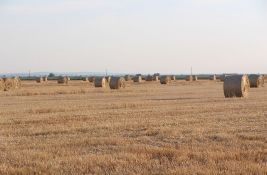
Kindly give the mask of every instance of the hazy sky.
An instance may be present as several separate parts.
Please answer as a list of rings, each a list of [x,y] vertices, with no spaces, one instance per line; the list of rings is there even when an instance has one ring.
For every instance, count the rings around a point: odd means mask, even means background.
[[[111,72],[133,72],[152,73],[156,72],[167,73],[189,73],[191,65],[195,73],[220,73],[224,72],[267,73],[267,5],[266,0],[0,0],[0,73],[15,72],[31,72],[49,71],[64,72],[68,71],[77,72],[83,71],[90,72],[104,72],[106,68]]]

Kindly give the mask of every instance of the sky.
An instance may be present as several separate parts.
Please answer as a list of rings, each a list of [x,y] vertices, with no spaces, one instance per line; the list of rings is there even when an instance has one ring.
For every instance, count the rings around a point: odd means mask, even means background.
[[[157,72],[164,73],[189,74],[192,66],[194,74],[209,73],[267,73],[267,0],[111,0],[4,0],[0,0],[0,73],[35,72],[103,72],[107,70],[114,73],[153,73]]]

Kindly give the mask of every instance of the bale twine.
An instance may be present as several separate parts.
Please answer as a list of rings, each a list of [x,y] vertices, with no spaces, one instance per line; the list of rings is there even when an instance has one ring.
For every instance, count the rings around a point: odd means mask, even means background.
[[[161,76],[160,79],[160,83],[163,84],[169,84],[171,81],[171,77],[169,76]]]
[[[37,83],[43,83],[44,80],[43,77],[38,77],[36,80]]]
[[[186,77],[186,81],[191,81],[189,82],[193,81],[193,76],[191,75]]]
[[[109,85],[111,89],[118,89],[125,88],[126,87],[126,83],[124,82],[126,82],[124,78],[122,77],[111,77],[111,81],[110,81]]]
[[[153,81],[153,76],[149,75],[145,77],[147,78],[144,80],[149,81]]]
[[[111,77],[110,76],[106,76],[105,78],[109,84],[109,81],[110,83]]]
[[[97,77],[96,79],[95,77],[94,86],[97,88],[106,88],[107,84],[107,81],[105,77]]]
[[[226,98],[239,97],[248,97],[248,94],[250,87],[249,79],[247,75],[233,75],[231,76],[227,76],[224,81],[224,94]]]
[[[125,75],[124,79],[125,77],[125,81],[131,81],[132,79],[133,78],[129,75]]]
[[[62,77],[64,76],[60,76],[58,79],[58,84],[68,84],[69,80],[69,77],[66,76]]]
[[[172,75],[171,78],[171,80],[176,80],[176,76]]]
[[[216,75],[212,75],[211,77],[210,75],[210,80],[215,81],[217,80]]]
[[[95,81],[95,77],[93,76],[91,77],[89,77],[89,82],[93,83]]]
[[[250,76],[249,74],[250,87],[253,88],[263,87],[264,85],[264,77],[262,75],[252,74]]]
[[[15,89],[15,82],[13,78],[5,78],[3,79],[4,81],[4,91],[7,91]]]
[[[133,79],[134,82],[141,83],[142,81],[142,76],[135,76]]]

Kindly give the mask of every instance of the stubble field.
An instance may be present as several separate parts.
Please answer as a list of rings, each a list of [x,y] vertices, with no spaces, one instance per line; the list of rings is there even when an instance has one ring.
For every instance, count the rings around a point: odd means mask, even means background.
[[[139,84],[129,83],[127,88],[120,90],[96,89],[89,83],[78,81],[71,81],[69,85],[58,85],[55,81],[47,84],[39,84],[25,80],[21,89],[8,92],[0,92],[0,174],[119,174],[231,174],[252,174],[267,175],[267,87],[250,90],[250,97],[246,99],[225,99],[223,93],[223,86],[222,82],[205,81],[191,82],[179,81],[173,82],[169,85],[161,85],[155,82],[148,82]]]

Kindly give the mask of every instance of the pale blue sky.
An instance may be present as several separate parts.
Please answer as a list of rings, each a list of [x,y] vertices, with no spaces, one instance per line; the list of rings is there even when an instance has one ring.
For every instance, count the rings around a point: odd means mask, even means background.
[[[267,5],[266,0],[0,0],[0,72],[25,72],[29,70],[33,72],[46,71],[99,72],[104,72],[106,67],[110,72],[133,72],[152,73],[156,72],[167,73],[189,73],[192,65],[195,73],[221,73],[225,72],[262,73],[267,73]]]

